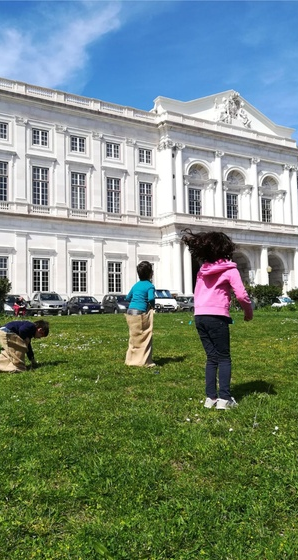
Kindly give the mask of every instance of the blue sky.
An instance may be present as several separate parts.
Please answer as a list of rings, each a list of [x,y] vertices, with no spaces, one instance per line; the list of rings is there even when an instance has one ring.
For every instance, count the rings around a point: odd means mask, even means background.
[[[153,100],[160,95],[185,101],[233,89],[275,123],[297,129],[293,137],[298,138],[298,1],[194,0],[111,0],[82,0],[0,1],[1,34],[0,39],[0,76],[142,109],[149,110],[153,107]]]

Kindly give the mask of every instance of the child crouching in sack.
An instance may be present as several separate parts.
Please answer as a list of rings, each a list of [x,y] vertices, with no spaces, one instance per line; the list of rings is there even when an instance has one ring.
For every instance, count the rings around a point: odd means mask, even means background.
[[[126,355],[125,364],[129,366],[139,366],[152,367],[156,365],[152,360],[152,345],[153,323],[153,311],[155,304],[155,288],[152,282],[153,270],[151,263],[147,261],[142,261],[137,267],[137,272],[140,280],[132,287],[126,298],[130,303],[127,311],[126,318],[129,329],[129,346]]]
[[[49,330],[49,325],[47,321],[41,320],[34,322],[17,320],[8,323],[0,328],[0,345],[2,349],[0,355],[0,371],[15,373],[26,371],[26,354],[31,364],[32,367],[37,367],[31,343],[31,338],[40,338],[48,336]]]

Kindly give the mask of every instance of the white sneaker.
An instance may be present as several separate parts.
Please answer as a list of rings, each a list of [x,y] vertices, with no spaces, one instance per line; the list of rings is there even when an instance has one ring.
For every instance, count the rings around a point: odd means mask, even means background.
[[[204,407],[210,409],[216,405],[218,399],[212,399],[208,397],[207,397],[204,404]]]
[[[225,410],[239,406],[238,405],[238,404],[232,396],[231,399],[227,400],[219,398],[216,403],[216,409],[221,410]]]

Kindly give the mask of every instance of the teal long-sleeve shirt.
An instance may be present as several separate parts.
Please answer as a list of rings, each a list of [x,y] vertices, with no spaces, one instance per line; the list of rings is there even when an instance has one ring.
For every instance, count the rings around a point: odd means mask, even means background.
[[[130,303],[129,306],[130,309],[136,309],[140,311],[146,312],[148,308],[148,303],[153,309],[155,304],[155,288],[153,284],[148,280],[140,280],[132,287],[126,298]]]

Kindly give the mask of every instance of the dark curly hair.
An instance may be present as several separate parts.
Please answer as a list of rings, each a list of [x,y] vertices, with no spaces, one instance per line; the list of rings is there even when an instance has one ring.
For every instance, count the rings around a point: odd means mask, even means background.
[[[153,272],[153,268],[150,262],[148,261],[143,261],[139,263],[137,267],[137,272],[140,280],[149,280],[152,278]]]
[[[213,263],[220,259],[231,259],[236,246],[232,241],[225,233],[217,231],[193,233],[190,229],[186,229],[181,232],[183,234],[181,241],[188,246],[190,252],[197,261]]]

